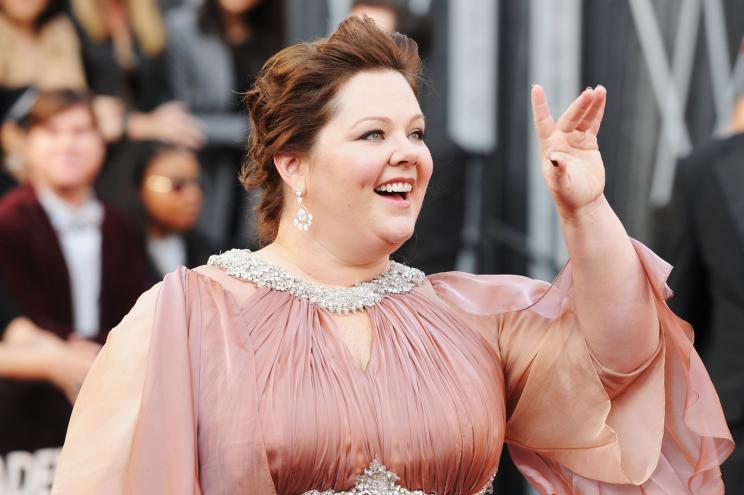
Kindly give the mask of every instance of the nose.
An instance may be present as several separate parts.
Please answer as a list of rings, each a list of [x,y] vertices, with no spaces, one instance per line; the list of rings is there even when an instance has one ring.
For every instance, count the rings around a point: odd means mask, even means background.
[[[419,151],[415,144],[410,141],[406,136],[405,138],[399,140],[389,159],[389,163],[393,166],[409,165],[407,166],[416,165],[419,161]]]

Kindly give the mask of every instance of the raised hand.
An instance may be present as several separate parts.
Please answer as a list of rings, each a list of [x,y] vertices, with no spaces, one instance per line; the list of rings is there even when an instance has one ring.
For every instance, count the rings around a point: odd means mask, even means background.
[[[538,85],[534,85],[531,96],[535,128],[540,143],[542,172],[557,208],[562,218],[569,219],[590,208],[602,198],[605,182],[605,170],[597,142],[597,136],[605,109],[606,91],[605,87],[588,88],[580,94],[555,123],[551,114],[543,88]]]

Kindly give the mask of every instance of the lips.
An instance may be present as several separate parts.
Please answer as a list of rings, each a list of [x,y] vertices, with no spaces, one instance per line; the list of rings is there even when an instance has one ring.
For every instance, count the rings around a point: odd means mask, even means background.
[[[410,205],[410,195],[416,180],[414,178],[398,177],[387,180],[374,188],[375,193],[384,199],[398,206],[404,207]]]

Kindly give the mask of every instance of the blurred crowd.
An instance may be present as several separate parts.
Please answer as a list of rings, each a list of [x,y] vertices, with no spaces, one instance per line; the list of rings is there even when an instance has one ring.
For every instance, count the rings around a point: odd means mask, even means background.
[[[259,191],[242,191],[237,179],[249,126],[241,99],[269,56],[282,48],[286,40],[284,2],[272,0],[0,0],[0,271],[0,493],[47,493],[74,400],[87,372],[110,331],[130,309],[140,294],[178,266],[196,267],[205,263],[210,255],[231,247],[256,248],[253,210]],[[417,236],[398,256],[411,259],[427,271],[453,269],[458,251],[463,209],[462,151],[445,136],[443,124],[441,135],[434,134],[433,155],[450,170],[432,188],[430,214],[424,216]],[[416,19],[399,0],[351,2],[351,14],[370,14],[383,29],[405,31],[418,39],[423,52],[427,46],[427,19]],[[443,236],[444,242],[426,243],[426,231]]]

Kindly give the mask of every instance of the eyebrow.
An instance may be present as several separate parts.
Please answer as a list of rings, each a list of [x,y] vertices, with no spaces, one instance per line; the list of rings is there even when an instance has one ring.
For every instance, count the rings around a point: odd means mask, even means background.
[[[373,120],[377,121],[381,121],[389,123],[392,121],[390,118],[383,116],[367,116],[369,117],[364,117],[356,121],[351,127],[355,127],[361,122]],[[415,120],[420,118],[426,122],[426,120],[423,114],[421,113],[415,115],[409,119],[409,123]]]

